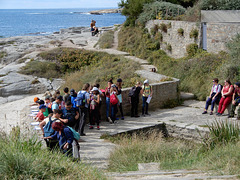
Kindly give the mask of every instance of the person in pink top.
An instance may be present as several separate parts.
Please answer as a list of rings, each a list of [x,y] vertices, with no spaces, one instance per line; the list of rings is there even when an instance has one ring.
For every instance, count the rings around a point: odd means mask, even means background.
[[[217,115],[220,116],[223,114],[227,106],[231,103],[232,99],[232,95],[233,95],[234,88],[230,81],[231,80],[225,80],[225,82],[223,83],[225,83],[221,92],[222,96],[222,97],[219,103],[218,111]]]

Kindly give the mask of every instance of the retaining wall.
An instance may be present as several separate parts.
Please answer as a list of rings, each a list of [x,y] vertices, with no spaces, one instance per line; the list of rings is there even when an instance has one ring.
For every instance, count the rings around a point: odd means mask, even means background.
[[[179,80],[175,79],[173,80],[175,81],[169,81],[151,84],[153,92],[153,96],[151,101],[149,105],[149,110],[153,110],[158,109],[169,103],[171,103],[172,100],[179,100],[179,97],[180,93],[178,89],[179,84]],[[131,111],[131,104],[130,104],[128,95],[131,88],[124,88],[123,90],[122,88],[123,104],[122,102],[123,107],[123,111],[124,115],[130,115]],[[106,118],[106,104],[104,98],[103,101],[101,109],[101,114],[103,118]],[[139,96],[139,116],[141,113],[142,101],[142,97],[140,94]],[[121,112],[118,112],[119,117],[120,117],[119,113]]]
[[[201,28],[200,24],[193,22],[180,21],[164,20],[152,20],[147,22],[146,27],[149,31],[149,33],[154,26],[155,25],[159,25],[163,23],[167,25],[167,26],[171,24],[171,27],[167,29],[167,33],[160,30],[157,30],[162,33],[163,37],[163,41],[160,46],[162,50],[166,51],[166,53],[170,56],[175,58],[179,58],[183,57],[187,55],[186,49],[187,45],[194,43],[197,43],[200,47],[200,39],[198,38],[195,40],[194,38],[190,38],[190,35],[189,35],[192,30],[193,29],[197,29],[199,32],[199,38],[201,33]],[[181,28],[185,31],[184,32],[183,36],[179,35],[177,30]],[[172,50],[171,52],[167,50],[166,43],[171,45],[172,46]]]

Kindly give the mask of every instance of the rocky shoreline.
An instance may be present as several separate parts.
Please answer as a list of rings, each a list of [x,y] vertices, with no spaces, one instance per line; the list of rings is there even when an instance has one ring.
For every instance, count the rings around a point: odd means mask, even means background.
[[[100,10],[92,11],[88,12],[91,14],[98,15],[108,14],[113,13],[121,13],[122,12],[122,8],[117,8],[119,9],[108,9]]]
[[[63,29],[50,35],[42,36],[21,36],[5,38],[0,38],[0,104],[5,103],[13,101],[24,98],[26,95],[42,93],[46,91],[56,90],[62,85],[63,81],[62,79],[54,79],[50,80],[48,79],[35,77],[30,75],[25,75],[18,73],[21,67],[25,66],[27,62],[34,60],[42,60],[38,57],[38,53],[58,47],[86,48],[92,48],[97,42],[99,37],[91,36],[90,27],[70,27],[72,28]],[[105,27],[99,28],[100,32],[108,31],[114,28],[113,26],[109,27]]]

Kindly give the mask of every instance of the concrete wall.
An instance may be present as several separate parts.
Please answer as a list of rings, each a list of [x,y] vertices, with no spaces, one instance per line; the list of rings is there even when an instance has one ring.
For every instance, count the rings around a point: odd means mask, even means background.
[[[233,38],[234,38],[237,33],[240,33],[240,23],[207,23],[207,51],[210,52],[215,53],[221,51],[225,51],[227,50],[226,46],[226,42],[227,42]]]
[[[192,29],[197,29],[199,32],[199,36],[200,38],[201,30],[201,26],[194,22],[179,21],[163,20],[153,20],[147,22],[146,27],[149,31],[150,33],[150,29],[154,27],[154,25],[159,25],[162,23],[166,24],[167,26],[170,22],[171,24],[171,28],[168,28],[168,29],[167,33],[163,32],[160,29],[159,32],[161,32],[163,36],[163,43],[161,43],[161,49],[165,50],[169,56],[176,58],[180,58],[185,56],[187,55],[186,50],[187,45],[194,43],[197,43],[200,47],[200,42],[199,37],[195,42],[194,38],[190,38],[189,35]],[[172,46],[172,52],[170,52],[167,50],[166,49],[166,45],[164,42],[166,42]],[[178,29],[180,28],[184,29],[184,35],[182,36],[178,34]]]
[[[179,98],[179,94],[180,92],[178,90],[179,80],[175,80],[173,81],[169,81],[151,84],[153,92],[153,97],[149,105],[149,110],[152,110],[160,108],[171,100],[178,100]],[[124,115],[130,115],[131,111],[131,104],[129,103],[129,99],[128,95],[131,88],[124,88],[122,92],[123,98],[123,111]],[[105,100],[103,100],[103,103],[101,109],[101,114],[103,118],[106,118],[106,107]],[[143,97],[139,96],[139,115],[141,115],[142,98]],[[119,117],[120,117],[119,111],[118,113]]]

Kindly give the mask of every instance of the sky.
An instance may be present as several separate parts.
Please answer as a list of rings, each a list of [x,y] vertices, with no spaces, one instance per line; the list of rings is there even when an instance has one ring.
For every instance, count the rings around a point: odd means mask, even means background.
[[[118,3],[122,0],[0,0],[0,9],[35,9],[54,8],[116,8],[118,7]]]

